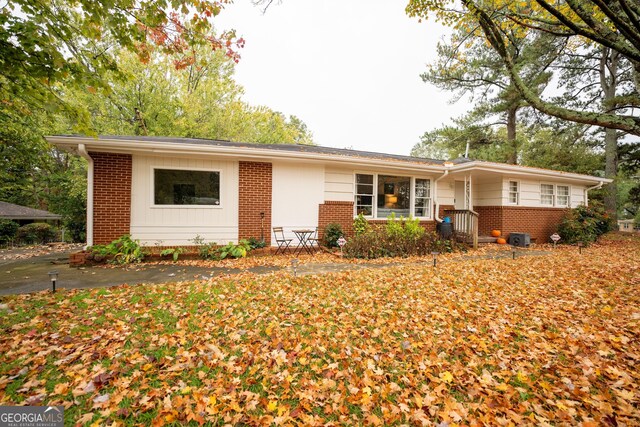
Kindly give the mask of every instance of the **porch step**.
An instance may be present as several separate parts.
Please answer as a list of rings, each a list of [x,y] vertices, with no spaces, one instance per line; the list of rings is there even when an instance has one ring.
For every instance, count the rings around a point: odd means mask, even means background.
[[[456,237],[459,242],[467,243],[471,243],[474,241],[473,240],[472,236],[465,233],[458,233],[457,232]],[[497,238],[489,236],[478,236],[478,244],[497,243]]]

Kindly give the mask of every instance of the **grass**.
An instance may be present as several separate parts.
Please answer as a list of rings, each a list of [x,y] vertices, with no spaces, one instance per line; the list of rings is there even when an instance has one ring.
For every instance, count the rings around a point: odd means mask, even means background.
[[[440,262],[434,271],[428,259],[422,264],[294,278],[284,273],[262,276],[246,274],[209,281],[38,294],[3,298],[13,312],[0,315],[0,405],[22,404],[39,396],[41,404],[65,404],[65,424],[167,425],[360,424],[386,425],[475,422],[489,424],[569,424],[640,423],[637,360],[640,349],[640,239],[616,236],[578,252],[572,247],[560,248],[548,256]],[[94,398],[107,396],[105,403],[94,403]]]

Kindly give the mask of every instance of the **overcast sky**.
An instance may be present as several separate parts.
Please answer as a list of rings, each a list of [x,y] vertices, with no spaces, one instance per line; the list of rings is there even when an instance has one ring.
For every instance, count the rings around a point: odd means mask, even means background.
[[[247,41],[236,73],[236,81],[245,88],[245,100],[254,105],[264,105],[288,115],[293,114],[302,119],[313,132],[315,142],[320,145],[407,155],[424,132],[438,127],[466,111],[467,105],[449,104],[451,95],[425,83],[419,77],[434,56],[436,44],[446,31],[433,21],[419,23],[404,14],[405,1],[381,0],[285,0],[279,4],[274,3],[265,14],[248,0],[237,0],[215,20],[218,30],[233,28]]]

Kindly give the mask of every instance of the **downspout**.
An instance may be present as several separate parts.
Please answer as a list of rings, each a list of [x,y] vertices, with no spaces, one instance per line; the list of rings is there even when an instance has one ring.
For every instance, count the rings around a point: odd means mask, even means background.
[[[434,189],[435,209],[434,217],[436,221],[436,222],[441,223],[443,222],[442,218],[439,217],[439,211],[440,203],[438,197],[438,182],[449,174],[449,170],[447,168],[444,173],[444,174],[437,178],[434,182]],[[445,167],[449,167],[447,166],[445,165]]]
[[[88,153],[84,144],[79,144],[77,150],[80,156],[86,159],[88,163],[87,180],[87,202],[86,235],[87,245],[85,248],[93,245],[93,224],[94,192],[93,188],[94,174],[94,162],[92,158]]]
[[[598,189],[602,187],[603,186],[603,182],[601,180],[597,185],[590,187],[586,188],[584,191],[584,205],[588,207],[588,192],[591,190]]]

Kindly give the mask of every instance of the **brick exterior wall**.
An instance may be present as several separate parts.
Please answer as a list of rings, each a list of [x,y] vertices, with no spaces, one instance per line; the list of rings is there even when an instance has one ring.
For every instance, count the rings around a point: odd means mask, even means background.
[[[339,223],[347,238],[353,235],[354,202],[350,201],[325,201],[324,203],[319,205],[318,226],[319,238],[323,237],[325,227],[330,223]]]
[[[509,206],[489,206],[485,207],[475,207],[474,209],[479,215],[479,235],[489,236],[492,229],[496,229],[502,231],[502,236],[508,239],[509,234],[513,232],[521,232],[530,234],[531,238],[536,239],[537,243],[548,243],[550,235],[556,232],[559,224],[566,213],[567,209],[563,208],[544,208]]]
[[[239,239],[246,239],[251,237],[260,238],[262,231],[261,227],[262,221],[260,212],[264,212],[264,236],[267,246],[271,245],[272,191],[272,164],[264,162],[253,162],[239,161],[239,168]]]
[[[93,244],[107,244],[121,236],[130,233],[132,163],[132,155],[125,154],[90,152],[89,154],[93,159],[94,166],[93,201],[94,210],[93,217]]]

